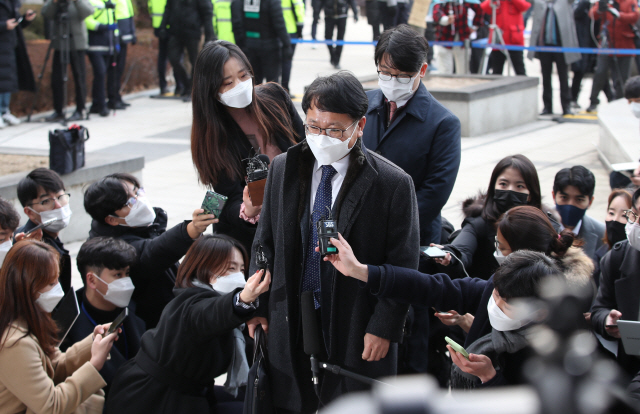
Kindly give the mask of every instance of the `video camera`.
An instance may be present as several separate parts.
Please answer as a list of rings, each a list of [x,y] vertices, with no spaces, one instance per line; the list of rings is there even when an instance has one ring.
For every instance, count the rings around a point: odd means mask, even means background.
[[[114,4],[111,0],[107,0],[105,3],[105,8],[108,9],[115,9],[115,2]]]
[[[607,12],[610,8],[620,9],[617,3],[613,0],[598,0],[598,12],[603,13]]]
[[[246,182],[248,187],[249,196],[253,205],[258,206],[262,205],[264,196],[264,190],[268,173],[268,167],[270,163],[269,157],[264,154],[256,154],[255,156],[247,160],[247,166],[246,170],[247,176]]]

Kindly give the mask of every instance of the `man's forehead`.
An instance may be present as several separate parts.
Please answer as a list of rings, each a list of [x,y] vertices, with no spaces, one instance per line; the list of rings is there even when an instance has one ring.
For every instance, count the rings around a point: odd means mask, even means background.
[[[44,189],[43,187],[38,187],[38,198],[40,199],[50,197],[54,197],[64,192],[64,188],[56,192]]]

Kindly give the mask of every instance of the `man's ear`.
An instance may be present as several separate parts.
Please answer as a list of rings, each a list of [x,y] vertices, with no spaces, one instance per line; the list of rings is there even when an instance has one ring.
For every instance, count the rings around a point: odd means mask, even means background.
[[[41,220],[39,214],[35,213],[30,207],[24,207],[23,211],[32,222],[36,223],[40,223]]]
[[[112,216],[109,216],[105,217],[105,223],[112,226],[118,226],[120,223],[118,218]]]
[[[589,205],[588,205],[587,209],[590,208],[595,198],[593,195],[592,197],[590,197]]]
[[[422,78],[426,75],[427,70],[428,66],[428,65],[425,61],[422,66],[419,72],[419,77]]]
[[[95,290],[97,289],[97,284],[98,282],[93,272],[88,272],[85,277],[85,283],[86,287]]]

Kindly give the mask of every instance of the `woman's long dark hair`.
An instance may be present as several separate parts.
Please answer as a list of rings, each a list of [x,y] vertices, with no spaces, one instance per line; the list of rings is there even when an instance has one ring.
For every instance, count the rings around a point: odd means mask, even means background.
[[[234,142],[235,137],[230,135],[234,128],[233,121],[226,108],[218,99],[219,91],[223,83],[225,63],[231,58],[236,58],[253,77],[253,70],[248,59],[238,46],[226,41],[217,41],[207,43],[197,57],[194,67],[192,98],[193,121],[191,135],[191,145],[192,159],[198,172],[200,182],[209,187],[215,186],[222,175],[236,180],[244,177],[241,159],[248,155],[241,154],[238,142]],[[279,134],[294,144],[296,143],[296,137],[286,105],[286,92],[280,87],[274,84],[268,84],[254,88],[252,102],[246,109],[255,118],[265,143],[274,144],[274,137]],[[278,88],[282,93],[283,100],[274,99],[269,93],[261,93],[260,88]]]
[[[539,180],[536,168],[530,160],[525,156],[517,153],[516,155],[508,156],[499,161],[495,167],[492,173],[483,208],[482,217],[491,224],[495,223],[504,211],[500,211],[494,201],[495,191],[495,186],[498,178],[503,171],[508,168],[513,168],[519,171],[522,176],[529,193],[529,198],[528,205],[541,209],[541,193]]]
[[[5,336],[0,343],[0,350],[5,346],[11,324],[19,319],[27,324],[27,332],[24,336],[33,334],[46,354],[51,358],[55,350],[58,329],[50,314],[44,311],[36,302],[40,292],[57,278],[59,274],[59,254],[50,246],[42,242],[30,240],[24,240],[15,244],[8,252],[0,270],[0,329]]]

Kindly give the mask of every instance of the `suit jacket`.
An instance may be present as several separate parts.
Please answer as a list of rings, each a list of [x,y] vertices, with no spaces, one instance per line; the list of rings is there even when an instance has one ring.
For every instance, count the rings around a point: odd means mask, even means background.
[[[553,3],[553,9],[556,15],[556,21],[560,37],[561,46],[568,48],[575,48],[579,47],[574,18],[572,4],[574,0],[555,0]],[[533,0],[533,21],[530,39],[530,46],[544,46],[544,42],[539,43],[540,37],[543,27],[547,10],[547,1],[543,0]],[[564,55],[566,64],[569,65],[574,62],[580,60],[582,55],[576,52],[565,52]],[[527,57],[530,59],[539,58],[539,52],[529,51]]]
[[[106,384],[94,366],[90,364],[92,339],[90,335],[70,348],[63,354],[58,349],[51,360],[45,353],[35,336],[27,334],[27,325],[23,322],[15,322],[3,334],[3,339],[8,336],[6,343],[0,352],[0,406],[3,412],[16,413],[67,413],[74,412],[102,414],[104,399],[100,390]]]
[[[603,240],[605,232],[605,227],[604,223],[585,215],[582,220],[582,224],[577,236],[584,241],[584,245],[582,247],[586,255],[590,257],[595,263],[596,259],[596,251],[604,244]]]
[[[311,178],[315,157],[304,140],[273,160],[269,172],[261,216],[254,243],[253,254],[260,241],[267,257],[272,276],[270,291],[260,297],[260,310],[269,320],[268,339],[270,374],[275,407],[301,412],[315,411],[309,359],[302,352],[302,340],[300,310],[300,294],[309,223],[309,203]],[[338,230],[348,242],[359,260],[373,264],[393,263],[399,266],[416,269],[418,265],[419,249],[417,203],[410,177],[385,159],[366,150],[359,139],[350,153],[350,165],[334,206],[333,217],[337,218]],[[362,361],[364,334],[369,333],[397,343],[401,338],[408,306],[386,299],[377,299],[355,279],[344,277],[325,261],[321,264],[321,292],[322,335],[328,361],[359,374],[375,378],[395,374],[397,361],[397,344],[392,344],[387,357],[377,362]],[[343,393],[363,389],[362,384],[325,372],[321,382],[321,399],[325,404]],[[252,273],[256,266],[252,259]]]
[[[405,106],[396,116],[392,123],[387,127],[387,112],[384,95],[380,89],[367,92],[369,100],[369,108],[366,115],[367,120],[362,138],[365,146],[393,162],[411,176],[414,184],[418,204],[420,227],[420,244],[440,243],[441,225],[440,211],[446,203],[454,186],[460,164],[461,152],[461,129],[459,119],[435,99],[421,82],[418,89]]]

